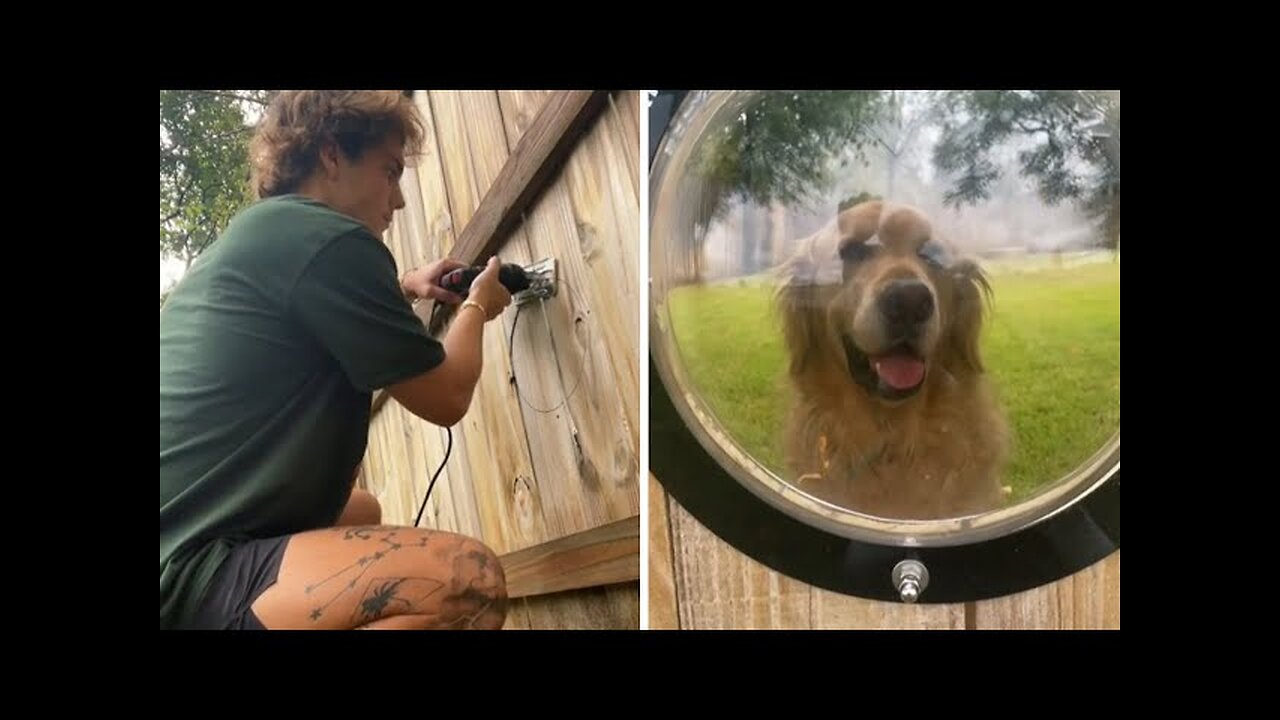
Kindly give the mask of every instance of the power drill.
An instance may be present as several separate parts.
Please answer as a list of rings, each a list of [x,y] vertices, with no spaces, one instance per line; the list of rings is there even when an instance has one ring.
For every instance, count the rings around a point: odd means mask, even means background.
[[[451,271],[443,276],[440,281],[439,286],[444,289],[464,297],[468,295],[472,283],[479,274],[484,270],[484,266],[472,266]],[[518,265],[505,263],[500,266],[499,275],[499,282],[513,295],[529,288],[531,284],[531,278],[524,268]]]

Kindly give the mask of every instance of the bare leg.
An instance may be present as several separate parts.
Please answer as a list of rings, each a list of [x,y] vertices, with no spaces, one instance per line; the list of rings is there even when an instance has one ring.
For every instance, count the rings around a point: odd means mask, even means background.
[[[252,604],[253,613],[269,629],[440,628],[498,629],[503,625],[508,607],[504,573],[494,552],[474,539],[446,532],[387,526],[363,526],[320,530],[294,535],[285,549],[277,581]]]
[[[364,490],[355,487],[336,525],[341,527],[350,526],[369,525],[373,526],[380,525],[382,516],[380,504],[376,497]]]

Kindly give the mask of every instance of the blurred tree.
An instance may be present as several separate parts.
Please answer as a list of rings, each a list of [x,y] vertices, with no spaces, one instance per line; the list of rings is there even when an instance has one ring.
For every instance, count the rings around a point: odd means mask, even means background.
[[[1120,105],[1118,92],[1086,91],[952,91],[945,94],[934,113],[942,129],[942,138],[934,150],[933,161],[938,169],[956,175],[955,186],[945,194],[945,202],[955,207],[988,199],[1001,173],[991,153],[1014,138],[1023,138],[1032,146],[1017,153],[1022,175],[1035,181],[1038,194],[1049,206],[1072,200],[1091,218],[1098,222],[1100,244],[1117,251],[1119,247],[1120,223]]]
[[[743,213],[743,246],[739,248],[742,273],[749,273],[768,262],[784,225],[776,220],[780,207],[802,207],[817,200],[834,184],[833,168],[862,156],[865,148],[879,140],[873,131],[882,125],[889,107],[884,93],[875,91],[768,91],[754,96],[742,107],[737,118],[729,121],[704,144],[695,168],[701,182],[700,203],[694,213],[695,227],[707,228],[713,219],[720,218],[736,200],[751,204]]]
[[[215,240],[234,214],[251,202],[247,146],[253,127],[251,122],[265,107],[271,95],[268,91],[161,90],[160,96],[160,257],[179,260],[184,269]],[[167,294],[167,289],[161,293],[161,306]]]
[[[798,91],[794,92],[763,92],[747,103],[735,122],[730,122],[705,145],[700,162],[701,175],[720,191],[709,209],[714,214],[721,212],[727,200],[737,198],[766,208],[773,201],[789,204],[808,202],[815,193],[823,191],[832,181],[831,161],[847,152],[858,154],[875,139],[870,132],[885,111],[884,93],[864,91]]]

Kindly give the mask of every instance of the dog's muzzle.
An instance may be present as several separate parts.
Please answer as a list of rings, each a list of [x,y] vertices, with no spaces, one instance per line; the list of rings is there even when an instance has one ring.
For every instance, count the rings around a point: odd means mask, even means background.
[[[841,332],[841,339],[851,375],[855,381],[871,394],[893,401],[907,398],[915,394],[923,384],[927,373],[927,364],[918,346],[924,324],[932,318],[935,311],[934,295],[925,283],[915,279],[900,279],[888,282],[880,290],[876,299],[876,308],[879,313],[884,337],[891,340],[891,345],[871,356],[860,349],[849,335]]]
[[[877,301],[877,307],[884,320],[886,335],[890,337],[914,337],[920,325],[932,317],[935,305],[933,295],[928,286],[919,280],[911,279],[892,280],[881,289]]]
[[[907,342],[893,347],[890,351],[872,358],[860,350],[847,334],[841,333],[841,339],[852,379],[870,393],[888,401],[904,400],[914,395],[923,386],[927,371],[926,363]]]

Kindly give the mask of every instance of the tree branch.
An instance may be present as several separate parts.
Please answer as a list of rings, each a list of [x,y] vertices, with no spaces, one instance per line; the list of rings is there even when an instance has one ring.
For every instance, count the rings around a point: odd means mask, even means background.
[[[188,191],[194,186],[195,182],[194,176],[188,175],[186,184],[181,189],[175,202],[176,209],[172,214],[160,220],[162,225],[172,220],[181,215],[184,209],[183,207]]]
[[[891,146],[884,140],[880,136],[878,132],[873,132],[876,141],[886,149],[889,153],[895,157],[897,156],[897,153],[892,146]]]
[[[174,240],[173,245],[176,251],[175,254],[185,262],[190,263],[187,259],[189,251],[187,245],[190,240],[191,232],[189,229]]]
[[[202,140],[205,142],[210,142],[237,135],[249,133],[254,130],[253,126],[246,125],[242,127],[207,137]]]
[[[216,91],[200,90],[195,92],[217,97],[223,97],[256,104],[265,108],[269,104],[265,101],[251,96],[243,96],[232,92]]]
[[[916,115],[908,125],[903,135],[903,139],[901,143],[903,149],[913,141],[914,137],[927,122],[930,112],[926,112]]]
[[[1050,128],[1042,124],[1029,127],[1021,120],[1017,120],[1013,123],[1024,132],[1031,134],[1038,132],[1044,132],[1051,136]]]

